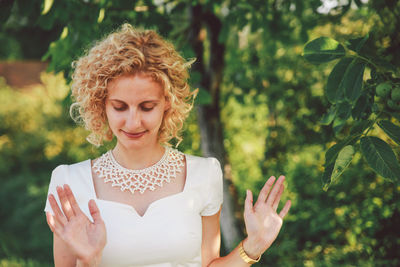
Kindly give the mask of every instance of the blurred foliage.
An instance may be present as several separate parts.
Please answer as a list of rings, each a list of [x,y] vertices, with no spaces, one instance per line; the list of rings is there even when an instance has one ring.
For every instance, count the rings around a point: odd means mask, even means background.
[[[88,133],[83,127],[78,127],[69,117],[69,108],[64,102],[69,102],[66,97],[70,93],[62,74],[43,73],[41,77],[43,85],[23,90],[16,90],[6,85],[4,79],[0,76],[0,98],[2,102],[0,109],[0,176],[2,185],[0,189],[0,218],[8,218],[0,220],[0,259],[5,259],[0,262],[0,266],[38,266],[51,265],[52,235],[46,223],[43,211],[46,198],[50,174],[57,165],[72,163],[90,158],[96,158],[114,145],[115,140],[98,149],[89,144],[85,139]],[[199,138],[194,116],[191,116],[185,133],[186,137],[181,147],[186,153],[199,154]],[[17,259],[21,257],[28,260]]]
[[[51,249],[52,239],[46,225],[42,210],[46,195],[50,171],[62,162],[70,163],[99,154],[84,142],[85,131],[81,128],[75,126],[67,117],[68,109],[62,104],[69,91],[61,75],[43,74],[41,78],[44,85],[33,88],[26,91],[20,91],[10,88],[5,84],[4,79],[0,79],[0,98],[2,102],[0,109],[0,163],[0,174],[2,185],[0,189],[0,198],[1,204],[0,217],[5,219],[0,220],[0,258],[6,258],[18,256],[40,260],[50,260],[48,253],[42,253]]]
[[[255,1],[195,1],[214,13],[224,22],[219,40],[226,45],[224,77],[221,92],[222,120],[224,127],[224,142],[230,164],[224,168],[238,190],[238,203],[242,206],[246,188],[258,192],[268,176],[286,174],[287,188],[283,201],[290,198],[293,205],[276,242],[265,254],[258,266],[399,266],[400,236],[398,226],[400,222],[399,198],[400,188],[377,176],[357,154],[339,182],[325,192],[321,190],[324,159],[324,151],[339,140],[331,128],[318,123],[330,104],[324,93],[327,78],[334,65],[330,63],[316,68],[301,58],[303,43],[320,36],[329,36],[342,43],[354,37],[370,35],[364,49],[372,56],[381,55],[394,66],[399,65],[399,36],[396,31],[400,19],[397,1],[346,1],[325,13],[317,12],[321,6],[321,0]],[[84,140],[87,134],[83,127],[77,127],[68,117],[68,88],[61,76],[43,75],[43,85],[28,91],[11,89],[2,81],[0,85],[0,178],[2,182],[0,189],[1,216],[0,225],[0,266],[44,266],[52,261],[51,236],[42,213],[51,170],[61,163],[70,163],[96,157],[110,147],[111,143],[97,151]],[[2,27],[0,40],[6,40],[0,50],[1,58],[26,58],[24,46],[41,47],[36,51],[47,51],[45,58],[51,60],[50,68],[69,77],[70,63],[92,42],[126,21],[138,26],[155,29],[175,42],[186,58],[194,54],[185,42],[188,31],[186,1],[137,1],[54,1],[51,7],[45,5],[49,1],[34,0],[22,9],[23,0],[18,0]],[[180,149],[191,154],[200,154],[200,137],[194,112],[189,119]],[[55,31],[50,44],[22,38],[21,31],[34,27],[37,32]],[[203,94],[196,104],[206,104],[210,97]],[[192,79],[202,79],[194,74]]]

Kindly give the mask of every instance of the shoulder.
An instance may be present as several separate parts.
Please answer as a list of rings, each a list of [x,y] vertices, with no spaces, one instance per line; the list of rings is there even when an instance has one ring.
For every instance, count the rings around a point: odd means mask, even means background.
[[[89,159],[79,162],[70,164],[64,164],[58,165],[54,170],[53,168],[53,173],[65,172],[66,171],[79,169],[83,168],[87,168],[91,164],[91,160]]]
[[[87,173],[88,169],[90,170],[90,160],[87,160],[83,161],[71,164],[66,164],[58,165],[52,172],[51,179],[52,181],[62,183],[60,182],[67,183],[71,174]]]
[[[211,157],[203,157],[185,154],[186,158],[186,159],[190,165],[191,166],[196,168],[200,168],[204,170],[210,169],[215,170],[221,169],[221,167],[220,163],[217,158]]]

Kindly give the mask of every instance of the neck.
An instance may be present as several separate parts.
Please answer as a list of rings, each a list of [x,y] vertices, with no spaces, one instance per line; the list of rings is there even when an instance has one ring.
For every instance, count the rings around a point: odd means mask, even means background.
[[[143,148],[139,149],[127,149],[123,146],[118,143],[115,147],[112,152],[114,157],[120,165],[126,168],[131,169],[143,169],[151,166],[158,162],[161,158],[165,152],[165,148],[158,143],[151,146],[147,146]]]

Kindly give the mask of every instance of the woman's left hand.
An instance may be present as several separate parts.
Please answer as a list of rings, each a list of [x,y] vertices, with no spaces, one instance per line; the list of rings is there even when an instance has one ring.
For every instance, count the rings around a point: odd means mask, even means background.
[[[251,191],[247,189],[247,194],[245,202],[244,218],[246,229],[248,236],[243,243],[243,247],[245,251],[251,258],[256,259],[269,248],[276,238],[282,226],[283,219],[289,211],[291,203],[289,199],[278,215],[277,210],[281,196],[284,190],[283,182],[285,177],[281,175],[274,185],[275,177],[271,176],[267,181],[263,187],[254,206],[253,205],[253,196]]]

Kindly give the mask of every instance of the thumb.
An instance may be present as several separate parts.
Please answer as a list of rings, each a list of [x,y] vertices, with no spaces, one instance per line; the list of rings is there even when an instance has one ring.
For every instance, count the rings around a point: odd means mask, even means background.
[[[100,211],[97,206],[96,202],[92,199],[91,199],[88,204],[90,212],[91,215],[94,221],[94,224],[97,224],[102,222],[102,217],[101,219]]]
[[[246,197],[245,202],[244,213],[249,213],[253,212],[253,197],[252,193],[248,188],[246,191]]]

